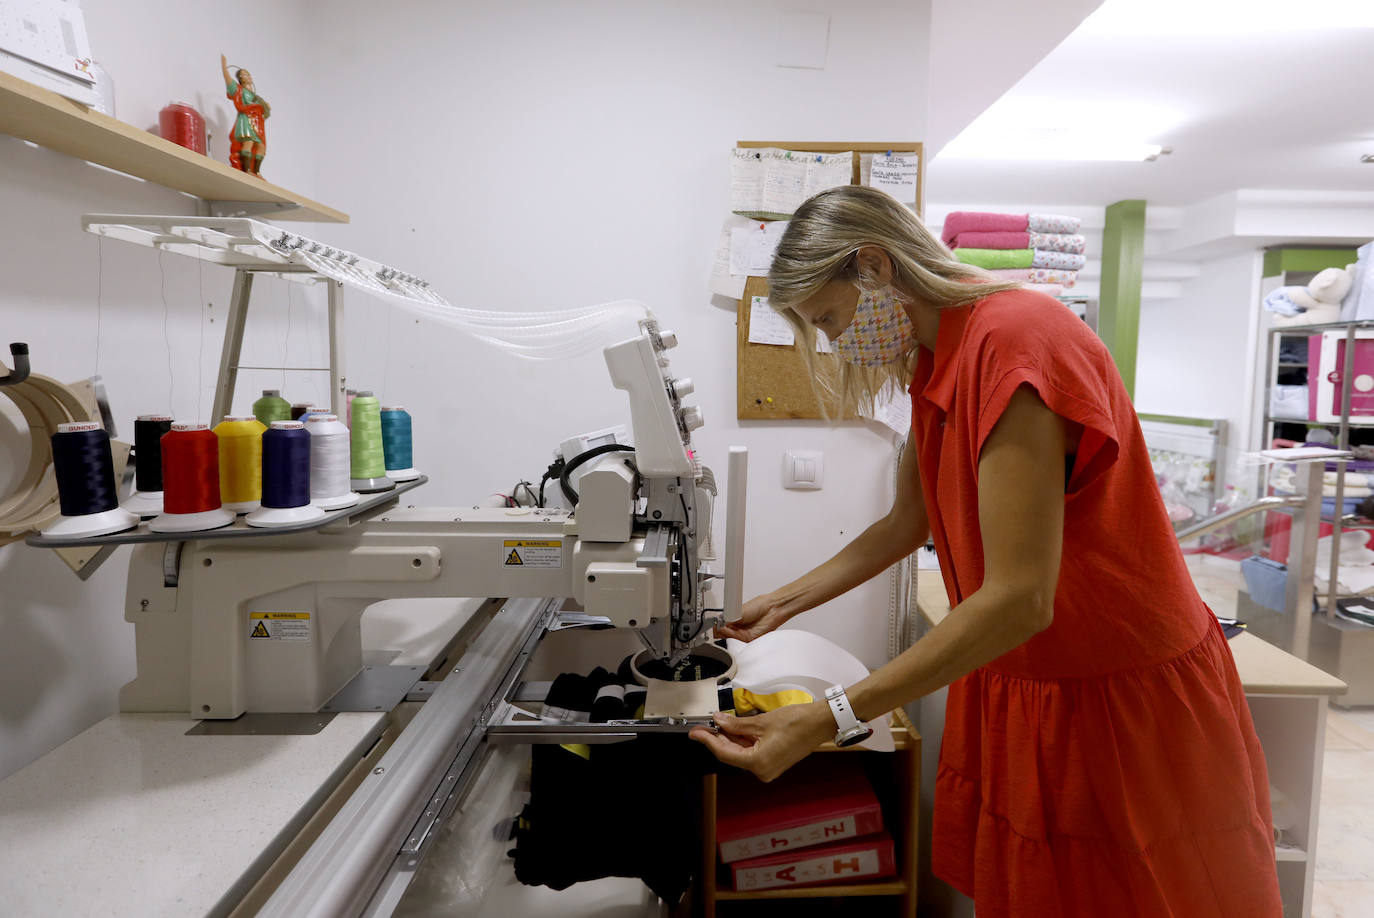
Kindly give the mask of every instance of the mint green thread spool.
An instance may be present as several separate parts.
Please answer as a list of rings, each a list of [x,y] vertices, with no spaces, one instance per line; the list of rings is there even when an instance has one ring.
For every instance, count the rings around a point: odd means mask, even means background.
[[[364,390],[358,392],[351,405],[351,490],[364,493],[381,491],[394,488],[395,484],[386,474],[379,401],[370,391]]]
[[[270,428],[273,421],[291,419],[291,406],[285,399],[281,397],[280,390],[272,389],[264,389],[262,396],[252,404],[252,412],[259,422]]]

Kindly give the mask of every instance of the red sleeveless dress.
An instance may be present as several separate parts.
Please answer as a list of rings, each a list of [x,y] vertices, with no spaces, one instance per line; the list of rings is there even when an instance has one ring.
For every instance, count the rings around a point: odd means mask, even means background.
[[[979,918],[1077,916],[1121,918],[1278,918],[1282,913],[1276,875],[1266,766],[1228,644],[1193,585],[1166,514],[1131,400],[1103,343],[1067,307],[1042,294],[1018,290],[993,295],[972,306],[942,311],[935,352],[922,350],[910,390],[922,488],[952,610],[982,585],[983,561],[977,498],[979,451],[1019,385],[1029,384],[1052,411],[1084,428],[1067,485],[1061,568],[1052,625],[1023,645],[950,685],[934,805],[932,862],[934,873],[974,899]]]

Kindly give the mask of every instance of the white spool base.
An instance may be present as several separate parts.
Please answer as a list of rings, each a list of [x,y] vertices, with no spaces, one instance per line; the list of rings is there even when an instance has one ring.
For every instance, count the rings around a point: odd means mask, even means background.
[[[329,511],[346,508],[357,504],[361,496],[351,491],[345,494],[314,499],[310,503],[323,510]]]
[[[117,507],[103,512],[74,517],[60,516],[58,520],[41,532],[42,537],[57,538],[72,538],[91,537],[119,532],[138,526],[139,518],[135,513]]]
[[[127,499],[121,503],[121,508],[145,518],[155,517],[163,512],[163,491],[149,492],[136,491]]]
[[[221,507],[216,509],[193,513],[164,513],[149,523],[149,529],[154,532],[177,532],[200,531],[220,528],[234,522],[236,515],[232,512]]]
[[[421,473],[417,470],[412,468],[394,470],[388,469],[386,473],[387,477],[394,481],[409,481],[414,480],[420,477]]]
[[[350,486],[353,491],[367,493],[389,490],[395,488],[395,482],[389,478],[384,476],[377,478],[359,479],[355,478],[350,480]]]
[[[239,515],[245,514],[254,511],[260,507],[260,501],[245,501],[241,502],[227,502],[222,504],[223,509],[229,510]]]
[[[300,507],[286,508],[261,507],[248,515],[244,520],[248,525],[261,528],[274,528],[292,526],[324,519],[325,513],[319,506],[308,504]]]

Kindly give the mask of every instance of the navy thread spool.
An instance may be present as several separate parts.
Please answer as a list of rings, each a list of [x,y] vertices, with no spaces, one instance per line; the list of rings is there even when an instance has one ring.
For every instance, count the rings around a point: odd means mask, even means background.
[[[404,407],[398,406],[381,407],[380,417],[382,442],[387,477],[397,481],[409,481],[419,477],[420,473],[413,467],[412,440],[412,419]]]
[[[298,525],[324,519],[324,511],[310,503],[310,470],[311,440],[303,422],[297,421],[274,421],[262,437],[262,486],[261,507],[246,516],[246,522],[252,526],[272,528]]]
[[[135,421],[135,439],[136,477],[134,494],[122,503],[123,508],[144,517],[158,516],[163,511],[163,473],[160,440],[170,430],[173,419],[170,415],[139,415]]]
[[[98,422],[61,423],[51,439],[52,460],[59,493],[60,519],[41,533],[44,537],[79,538],[118,532],[137,526],[138,516],[119,507],[112,455],[108,434]]]

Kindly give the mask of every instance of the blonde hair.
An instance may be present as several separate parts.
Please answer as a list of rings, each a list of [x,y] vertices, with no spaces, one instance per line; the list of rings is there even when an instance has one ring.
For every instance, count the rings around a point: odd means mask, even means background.
[[[874,400],[889,391],[899,393],[908,387],[915,369],[916,348],[894,363],[876,367],[859,367],[837,358],[818,360],[815,347],[815,329],[792,308],[816,295],[825,284],[836,279],[849,280],[865,288],[874,282],[861,274],[855,255],[862,246],[877,246],[889,256],[893,267],[891,283],[899,298],[923,302],[942,309],[974,303],[995,292],[1018,288],[1018,284],[999,281],[979,268],[959,262],[909,208],[881,190],[848,184],[822,192],[805,201],[793,216],[778,245],[768,276],[770,305],[793,325],[798,349],[811,377],[824,416],[872,416]]]

